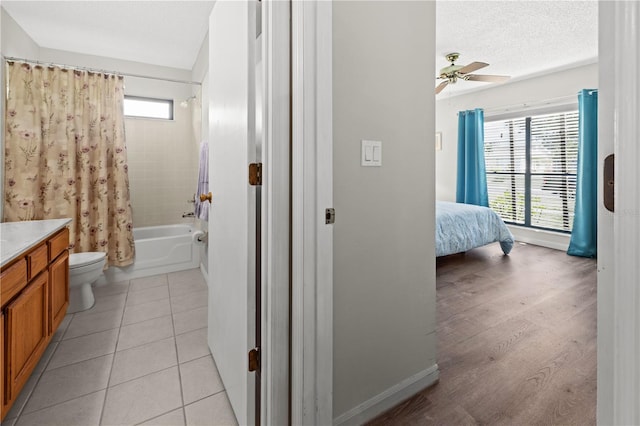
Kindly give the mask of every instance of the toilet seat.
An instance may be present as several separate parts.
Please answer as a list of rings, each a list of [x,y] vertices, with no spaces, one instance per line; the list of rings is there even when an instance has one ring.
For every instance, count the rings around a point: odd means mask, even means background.
[[[84,253],[74,253],[69,256],[69,269],[79,268],[95,264],[104,261],[107,253],[101,252],[86,252]]]

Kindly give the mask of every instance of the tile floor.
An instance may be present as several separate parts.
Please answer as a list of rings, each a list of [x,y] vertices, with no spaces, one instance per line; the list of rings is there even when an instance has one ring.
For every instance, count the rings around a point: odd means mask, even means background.
[[[207,288],[199,268],[133,280],[94,288],[96,303],[91,310],[66,316],[37,367],[3,422],[2,426],[47,425],[83,426],[98,425],[233,425],[237,423],[207,344]]]

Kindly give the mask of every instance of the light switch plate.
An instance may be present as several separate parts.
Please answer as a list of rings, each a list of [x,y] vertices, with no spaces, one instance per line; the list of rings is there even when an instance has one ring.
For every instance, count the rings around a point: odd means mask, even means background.
[[[381,141],[361,140],[361,165],[367,167],[380,167],[382,164],[382,145]]]

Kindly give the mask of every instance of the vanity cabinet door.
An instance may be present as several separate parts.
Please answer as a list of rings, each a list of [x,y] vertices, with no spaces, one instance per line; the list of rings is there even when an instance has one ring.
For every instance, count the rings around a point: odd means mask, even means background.
[[[4,419],[5,409],[5,381],[4,348],[4,341],[5,343],[4,334],[4,315],[0,311],[0,422],[3,417]]]
[[[50,290],[49,294],[50,300],[50,304],[49,333],[51,334],[56,330],[63,319],[66,313],[69,302],[69,252],[65,250],[49,267],[49,283]]]
[[[30,375],[47,346],[49,333],[48,318],[49,314],[48,307],[48,273],[45,271],[36,277],[13,302],[8,305],[5,311],[7,324],[6,329],[6,346],[7,352],[6,357],[8,380],[6,392],[10,401],[15,399]]]

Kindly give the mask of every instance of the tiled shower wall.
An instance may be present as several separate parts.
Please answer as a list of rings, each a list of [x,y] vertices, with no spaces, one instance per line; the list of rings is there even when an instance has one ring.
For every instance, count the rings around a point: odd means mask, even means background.
[[[199,145],[199,135],[194,130],[192,114],[200,115],[199,98],[190,102],[188,108],[182,108],[179,103],[190,95],[174,99],[174,121],[131,118],[125,119],[131,198],[133,213],[134,227],[139,227],[172,224],[184,222],[192,222],[191,218],[183,219],[182,214],[193,211],[194,205],[187,200],[192,200],[197,188]]]

